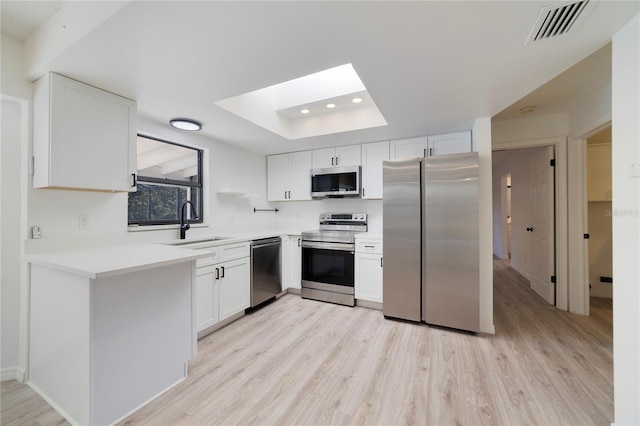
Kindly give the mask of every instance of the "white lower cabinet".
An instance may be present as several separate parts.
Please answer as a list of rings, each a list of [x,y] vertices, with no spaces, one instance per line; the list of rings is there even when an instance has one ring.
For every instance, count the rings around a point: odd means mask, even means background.
[[[212,248],[212,257],[199,260],[196,272],[196,310],[197,332],[199,333],[234,315],[244,311],[250,304],[250,258],[249,243],[240,243]]]
[[[356,244],[355,263],[355,299],[379,303],[383,302],[382,294],[383,286],[383,269],[382,242],[379,240],[358,240]]]
[[[219,293],[219,301],[218,305],[219,313],[219,320],[222,321],[246,309],[250,306],[250,258],[249,257],[223,263],[219,265],[220,271],[220,277],[218,281]]]
[[[218,300],[218,287],[215,276],[215,268],[212,266],[197,268],[196,277],[196,311],[197,331],[199,332],[218,323],[219,319],[218,304],[213,302]]]
[[[284,291],[289,288],[300,289],[301,287],[301,239],[300,235],[282,236],[282,261],[281,265],[282,269],[282,290]]]
[[[301,235],[290,236],[289,243],[289,288],[301,289],[302,262]]]

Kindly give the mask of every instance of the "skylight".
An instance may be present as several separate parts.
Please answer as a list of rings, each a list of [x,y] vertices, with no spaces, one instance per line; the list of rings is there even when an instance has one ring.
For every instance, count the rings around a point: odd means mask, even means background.
[[[388,124],[350,63],[313,74],[216,102],[214,104],[272,132],[291,140],[383,126]]]

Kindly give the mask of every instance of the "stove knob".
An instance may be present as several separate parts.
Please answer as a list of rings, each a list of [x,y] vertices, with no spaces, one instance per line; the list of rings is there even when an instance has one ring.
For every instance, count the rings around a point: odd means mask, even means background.
[[[364,215],[360,215],[359,218],[360,220],[364,220]]]

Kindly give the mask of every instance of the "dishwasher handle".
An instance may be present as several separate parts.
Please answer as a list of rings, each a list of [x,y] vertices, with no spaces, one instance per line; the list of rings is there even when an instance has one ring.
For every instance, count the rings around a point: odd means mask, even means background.
[[[266,247],[276,245],[280,245],[281,241],[280,237],[276,237],[278,238],[273,238],[261,240],[255,240],[251,242],[251,249],[254,250],[254,249]]]

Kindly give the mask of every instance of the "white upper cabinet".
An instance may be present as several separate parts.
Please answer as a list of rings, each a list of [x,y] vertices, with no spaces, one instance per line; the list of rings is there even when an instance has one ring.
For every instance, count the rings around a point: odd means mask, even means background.
[[[471,131],[467,131],[461,132],[439,135],[428,137],[428,155],[431,156],[453,154],[473,152],[472,151]]]
[[[281,201],[287,199],[287,191],[289,191],[289,181],[290,169],[289,164],[290,158],[290,154],[268,155],[267,165],[268,181],[267,179],[268,189],[268,201]]]
[[[361,165],[361,145],[352,145],[350,146],[343,146],[339,147],[314,150],[312,151],[313,159],[313,168],[324,168],[336,166],[357,166]]]
[[[383,166],[383,161],[389,160],[389,141],[384,142],[370,143],[362,145],[362,198],[369,199],[382,199],[383,195],[383,178],[382,174]]]
[[[413,158],[421,158],[427,156],[428,138],[426,137],[420,137],[390,141],[390,160],[403,160]]]
[[[466,131],[440,135],[419,137],[399,140],[390,141],[390,159],[395,160],[401,160],[413,158],[420,158],[429,156],[442,155],[472,152],[471,131]]]
[[[268,201],[310,200],[310,170],[312,165],[311,161],[312,155],[311,151],[298,152],[268,156],[267,172],[268,176]]]
[[[106,191],[134,191],[136,175],[136,102],[54,73],[50,73],[35,82],[34,103],[34,167],[33,188],[67,188]]]

